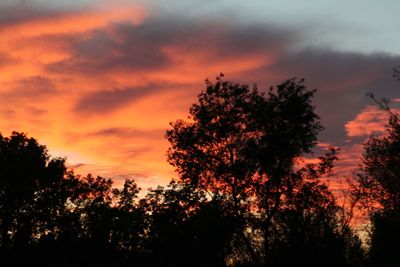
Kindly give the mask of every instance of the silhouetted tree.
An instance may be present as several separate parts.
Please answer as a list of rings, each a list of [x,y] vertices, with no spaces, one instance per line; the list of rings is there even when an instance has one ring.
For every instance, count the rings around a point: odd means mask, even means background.
[[[146,218],[147,218],[146,212],[142,206],[140,206],[138,194],[141,190],[134,181],[129,179],[125,181],[122,189],[113,189],[113,202],[116,202],[112,205],[113,209],[113,217],[111,239],[112,245],[117,249],[130,254],[140,254],[144,252],[143,250],[145,245],[144,240],[148,227]]]
[[[38,198],[38,194],[48,190],[60,182],[64,175],[65,169],[64,160],[59,158],[50,159],[45,147],[38,144],[36,140],[32,138],[28,138],[25,134],[14,132],[10,137],[4,137],[0,134],[0,179],[1,241],[1,247],[4,249],[19,245],[28,244],[32,241],[33,236],[43,234],[40,228],[45,224],[49,227],[52,223],[48,220],[43,221],[39,224],[36,220],[41,218],[39,213],[43,213],[52,206],[59,206],[55,199],[49,202],[46,208],[39,209],[35,202]]]
[[[320,182],[317,177],[307,171],[304,178],[299,179],[300,183],[294,187],[294,189],[286,200],[285,208],[278,213],[272,225],[272,235],[270,247],[271,248],[269,266],[287,266],[291,265],[320,266],[361,266],[363,253],[362,253],[360,240],[352,233],[351,229],[342,226],[338,216],[338,212],[341,208],[336,204],[335,198],[326,185]]]
[[[216,266],[226,267],[225,258],[229,250],[229,246],[235,227],[235,219],[225,212],[222,199],[207,200],[203,192],[187,184],[172,182],[167,188],[159,187],[155,190],[151,190],[147,196],[142,202],[142,204],[150,215],[149,247],[151,250],[152,259],[155,266]]]
[[[380,136],[372,135],[364,145],[364,153],[362,159],[362,165],[358,173],[358,180],[360,185],[358,193],[368,210],[372,224],[370,248],[370,261],[373,266],[393,266],[400,263],[400,259],[398,253],[398,240],[400,240],[400,119],[398,115],[392,112],[386,99],[380,100],[376,100],[371,94],[370,96],[377,104],[389,114],[389,120],[385,134]]]
[[[143,233],[147,228],[143,225],[145,221],[136,201],[139,190],[133,181],[127,180],[122,189],[112,189],[112,180],[99,177],[74,175],[73,171],[68,171],[65,165],[65,159],[59,158],[51,159],[45,146],[41,145],[33,138],[29,138],[24,134],[15,132],[9,137],[0,136],[0,225],[1,229],[0,244],[0,252],[4,261],[9,261],[16,265],[27,264],[38,264],[45,266],[126,266],[133,261],[131,255],[137,256]]]
[[[301,220],[305,220],[304,225],[311,223],[310,219],[319,216],[315,208],[319,205],[323,207],[324,198],[314,198],[314,206],[302,207],[296,204],[300,201],[312,199],[314,190],[324,188],[319,182],[319,177],[329,172],[335,159],[335,151],[323,158],[318,166],[307,165],[307,169],[296,171],[296,163],[298,158],[310,152],[317,139],[317,134],[322,128],[311,101],[315,90],[308,90],[301,80],[292,79],[270,89],[266,95],[256,88],[250,89],[246,86],[227,81],[220,75],[214,84],[206,80],[206,90],[198,96],[198,101],[190,109],[189,121],[179,120],[171,124],[173,128],[166,133],[171,146],[168,152],[168,160],[176,169],[182,181],[209,193],[212,199],[224,196],[231,202],[231,209],[237,218],[241,220],[242,232],[241,236],[253,261],[260,266],[262,261],[266,264],[272,264],[274,250],[273,245],[276,232],[280,219],[291,214],[302,214]],[[256,250],[254,238],[250,238],[246,231],[250,226],[254,231],[257,227],[263,235],[263,251]],[[336,226],[333,210],[326,218],[333,221],[320,226],[335,236]],[[302,200],[297,199],[299,192],[307,193]],[[330,241],[323,236],[319,236],[321,242]],[[256,214],[256,225],[250,224]],[[333,200],[329,207],[336,207]],[[312,185],[313,190],[304,190]],[[260,259],[259,255],[264,255],[264,260]],[[311,214],[305,216],[305,212]]]

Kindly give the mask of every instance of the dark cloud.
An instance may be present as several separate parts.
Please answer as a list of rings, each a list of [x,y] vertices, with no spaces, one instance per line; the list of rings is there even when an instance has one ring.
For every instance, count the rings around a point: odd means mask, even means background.
[[[158,69],[169,64],[169,58],[162,52],[160,48],[154,47],[158,44],[152,44],[150,40],[142,39],[138,38],[134,41],[126,39],[124,40],[119,40],[106,32],[100,31],[96,31],[84,34],[81,37],[77,36],[72,40],[75,44],[71,46],[71,56],[67,59],[48,65],[48,69],[53,72],[85,75],[89,75],[105,73],[115,71],[127,72],[141,70]]]
[[[317,111],[320,115],[326,129],[322,134],[320,138],[340,144],[347,139],[344,124],[355,117],[367,104],[373,104],[369,98],[364,95],[368,92],[373,92],[377,95],[392,98],[400,97],[400,84],[391,78],[393,67],[400,63],[400,56],[396,56],[385,54],[364,54],[353,52],[340,52],[315,48],[286,54],[281,56],[275,64],[266,68],[276,73],[283,73],[291,76],[304,77],[307,83],[310,87],[318,89],[315,101],[317,107]]]
[[[300,76],[307,77],[307,80],[312,81],[316,86],[325,88],[325,91],[331,90],[336,91],[347,90],[373,81],[386,79],[391,76],[392,69],[395,65],[400,63],[400,56],[392,56],[384,53],[366,54],[351,52],[340,52],[332,50],[313,48],[309,48],[301,51],[286,53],[279,57],[277,62],[271,67],[276,71],[284,73],[289,73],[294,76]]]
[[[142,137],[148,138],[161,139],[165,133],[165,129],[149,130],[143,130],[139,129],[129,128],[113,127],[115,128],[108,128],[104,129],[94,132],[88,134],[89,136],[94,137],[117,137],[126,139],[127,138],[138,138]]]
[[[99,29],[75,36],[75,38],[68,40],[64,37],[66,41],[75,43],[71,46],[71,56],[67,59],[48,65],[48,69],[54,72],[65,73],[91,74],[118,71],[128,72],[137,71],[158,70],[169,67],[175,61],[166,53],[165,48],[173,47],[183,52],[206,52],[210,62],[215,62],[240,55],[244,56],[261,52],[272,52],[277,53],[292,44],[295,38],[295,33],[287,30],[251,25],[246,26],[218,21],[204,23],[192,21],[186,19],[166,18],[151,19],[139,25],[134,25],[127,23],[114,23],[103,29]]]
[[[66,14],[67,14],[67,11],[59,9],[52,8],[42,6],[38,6],[32,3],[34,1],[14,1],[6,5],[0,5],[0,29],[6,28],[12,25],[20,23],[28,22],[36,20],[40,20],[44,18],[57,18]],[[68,11],[70,12],[73,10]]]
[[[75,111],[78,113],[95,114],[99,114],[111,112],[121,107],[132,103],[144,97],[154,93],[165,89],[164,87],[155,85],[153,86],[149,86],[133,88],[125,88],[121,89],[107,90],[97,91],[89,94],[79,100],[75,107]]]
[[[161,47],[168,43],[170,36],[164,35],[156,36],[160,32],[155,32],[150,29],[143,28],[142,26],[137,27],[129,24],[120,24],[112,26],[111,32],[105,29],[100,29],[73,36],[75,38],[59,37],[70,43],[71,51],[70,58],[48,65],[48,69],[53,72],[89,75],[99,73],[111,72],[116,70],[125,72],[141,70],[158,69],[166,66],[170,61],[167,56],[163,53]]]
[[[75,169],[76,169],[89,166],[88,164],[82,163],[76,163],[78,164],[69,165],[70,168]]]

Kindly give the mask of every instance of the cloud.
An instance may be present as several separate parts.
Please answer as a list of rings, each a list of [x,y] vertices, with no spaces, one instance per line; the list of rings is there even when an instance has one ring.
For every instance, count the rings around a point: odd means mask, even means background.
[[[73,169],[77,169],[82,168],[87,166],[87,164],[81,163],[78,163],[74,164],[67,166]]]
[[[386,79],[391,76],[391,71],[393,67],[400,62],[400,56],[394,56],[383,53],[366,54],[354,52],[340,52],[329,49],[314,47],[299,51],[291,52],[285,54],[281,56],[273,67],[276,71],[287,73],[291,73],[295,76],[301,75],[305,77],[314,84],[319,87],[324,87],[324,91],[334,91],[336,92],[345,91],[351,88],[356,88],[381,79]]]
[[[240,57],[252,55],[266,56],[270,54],[275,54],[289,46],[296,37],[294,33],[287,30],[264,27],[257,25],[244,26],[216,21],[212,21],[205,23],[194,22],[186,19],[166,18],[152,18],[138,25],[130,23],[112,23],[103,28],[98,28],[92,31],[88,31],[69,40],[71,49],[69,57],[63,60],[48,65],[48,69],[53,72],[92,75],[118,71],[123,72],[138,72],[162,70],[183,62],[177,62],[176,57],[180,58],[178,54],[189,57],[197,53],[201,55],[205,64],[214,64],[218,61],[223,61],[233,57]],[[180,60],[185,61],[184,57]]]
[[[1,107],[4,112],[0,118],[0,128],[6,130],[23,129],[38,137],[55,150],[70,156],[72,165],[84,162],[86,165],[76,165],[79,170],[103,173],[120,177],[126,174],[133,174],[167,180],[174,175],[171,167],[166,163],[165,154],[169,143],[162,137],[170,121],[187,117],[189,107],[196,101],[197,94],[204,89],[204,78],[212,79],[222,71],[227,79],[248,84],[257,83],[260,91],[294,76],[306,78],[306,83],[309,87],[318,89],[314,103],[326,129],[321,135],[319,149],[323,150],[330,144],[344,147],[345,154],[349,155],[343,169],[350,170],[350,160],[356,155],[349,153],[371,129],[378,129],[371,104],[365,93],[371,91],[378,96],[399,98],[399,84],[391,78],[392,68],[400,63],[400,56],[379,53],[369,54],[354,52],[342,52],[319,47],[309,47],[303,50],[305,38],[310,38],[306,28],[295,29],[278,27],[270,24],[245,23],[225,16],[204,18],[172,17],[162,14],[150,14],[139,7],[129,8],[125,11],[114,7],[109,9],[61,9],[57,12],[20,8],[23,15],[10,14],[0,19],[0,63],[2,72],[0,94]]]
[[[0,68],[1,68],[8,65],[13,64],[17,62],[17,59],[14,58],[9,55],[5,52],[0,52]]]
[[[293,40],[297,38],[294,33],[287,30],[251,25],[246,26],[220,21],[210,21],[206,23],[180,18],[149,18],[137,25],[128,22],[110,23],[103,27],[77,34],[45,35],[35,37],[36,41],[43,42],[57,48],[63,48],[64,53],[58,61],[53,60],[44,65],[47,72],[52,75],[61,75],[65,77],[81,77],[96,82],[99,76],[110,86],[92,90],[81,97],[73,109],[76,113],[95,114],[102,114],[114,111],[121,107],[129,105],[152,94],[162,93],[168,90],[172,93],[183,86],[193,89],[195,84],[199,85],[204,78],[210,75],[215,75],[221,71],[233,73],[268,64],[272,57],[276,57],[292,44]],[[112,83],[118,83],[122,86],[116,86]],[[199,93],[193,91],[193,95]]]
[[[65,11],[46,8],[42,6],[41,7],[32,5],[27,2],[21,2],[1,6],[0,11],[0,28],[8,27],[16,24],[34,20],[39,20],[45,18],[56,18],[66,13]]]
[[[352,119],[366,106],[371,104],[371,100],[364,95],[368,92],[372,92],[378,96],[382,96],[391,98],[399,96],[399,84],[395,80],[391,78],[393,66],[396,66],[400,61],[400,56],[391,55],[382,53],[368,54],[353,52],[341,52],[322,48],[314,47],[303,50],[290,51],[279,56],[274,64],[267,66],[263,69],[259,70],[259,75],[263,73],[269,73],[273,76],[283,79],[295,76],[300,77],[304,77],[308,86],[318,90],[315,96],[315,101],[317,113],[321,116],[322,122],[326,129],[320,136],[324,141],[332,143],[335,145],[343,145],[343,141],[347,140],[347,135],[343,125]]]
[[[71,53],[68,58],[48,65],[48,69],[53,72],[74,74],[93,75],[116,71],[127,72],[142,70],[155,69],[165,67],[169,62],[168,57],[150,40],[146,40],[146,38],[128,39],[119,40],[106,32],[100,31],[88,33],[80,38],[75,40]]]
[[[381,134],[386,131],[387,126],[389,118],[389,114],[385,111],[381,110],[375,106],[367,106],[352,120],[348,121],[345,125],[345,128],[348,136],[351,137],[368,136],[372,134]],[[393,109],[392,112],[399,113],[399,109]]]
[[[12,91],[23,91],[25,97],[26,96],[31,97],[33,96],[42,97],[45,95],[53,94],[58,92],[54,83],[51,79],[41,76],[33,76],[31,77],[27,77],[13,82],[14,90]]]
[[[162,139],[165,134],[166,130],[165,129],[147,130],[137,129],[131,128],[115,127],[113,128],[107,128],[94,132],[88,134],[88,136],[93,137],[114,137],[122,139],[143,138],[149,139],[152,138],[158,139]]]
[[[56,97],[59,93],[53,81],[45,77],[39,76],[33,76],[15,80],[9,81],[3,84],[3,85],[7,90],[0,91],[0,103],[4,106],[10,107],[14,106],[14,110],[18,107],[22,107],[35,118],[40,116],[46,113],[46,109],[41,105],[51,98]]]
[[[116,109],[139,100],[140,99],[148,95],[161,90],[160,87],[154,86],[146,86],[148,87],[132,88],[119,89],[98,91],[89,94],[79,100],[75,107],[75,112],[80,113],[95,113],[101,114],[113,111]]]

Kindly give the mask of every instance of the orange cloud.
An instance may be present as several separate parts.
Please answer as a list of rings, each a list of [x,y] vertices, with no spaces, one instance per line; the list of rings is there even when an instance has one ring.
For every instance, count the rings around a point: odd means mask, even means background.
[[[345,125],[346,132],[349,137],[366,136],[375,133],[381,133],[385,130],[385,126],[387,123],[389,117],[387,113],[374,106],[367,106],[352,120],[347,122]]]
[[[106,10],[102,9],[64,12],[60,12],[55,14],[44,14],[40,16],[27,17],[25,20],[7,23],[6,27],[0,27],[0,35],[4,37],[14,35],[27,37],[56,34],[64,34],[79,33],[100,28],[105,27],[111,23],[131,23],[134,25],[138,25],[147,17],[147,13],[144,8],[137,6],[121,8],[117,8],[114,6]]]

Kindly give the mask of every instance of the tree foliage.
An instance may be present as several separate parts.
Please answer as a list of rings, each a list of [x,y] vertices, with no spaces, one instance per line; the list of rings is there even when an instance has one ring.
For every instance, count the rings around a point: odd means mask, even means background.
[[[379,136],[371,135],[364,145],[364,152],[362,158],[362,164],[357,174],[359,185],[356,192],[356,196],[361,199],[368,212],[371,222],[369,262],[372,266],[393,266],[393,264],[399,262],[397,244],[400,237],[400,120],[399,115],[393,112],[387,99],[376,100],[373,95],[369,95],[389,116],[389,120],[384,134]]]
[[[308,164],[300,169],[297,163],[300,158],[311,152],[317,140],[317,134],[322,128],[311,100],[316,90],[309,90],[304,84],[304,80],[290,79],[264,93],[259,91],[255,85],[251,90],[248,86],[226,81],[221,74],[214,83],[206,80],[206,89],[198,97],[198,101],[190,108],[188,121],[179,120],[171,124],[172,128],[166,133],[171,146],[168,152],[168,160],[176,169],[181,180],[209,193],[213,199],[224,195],[232,203],[231,208],[232,212],[242,223],[242,239],[247,245],[247,250],[255,264],[271,264],[273,249],[279,229],[289,229],[282,218],[296,213],[301,215],[301,220],[308,220],[312,217],[318,221],[320,227],[324,227],[334,235],[337,227],[335,202],[319,178],[330,173],[337,153],[333,148],[325,157],[320,157],[320,164]],[[244,232],[248,227],[261,232],[263,236],[263,250],[254,249],[254,244]],[[323,219],[319,217],[318,207],[324,207],[322,214],[329,213]],[[260,259],[259,255],[264,255],[264,259]],[[330,221],[325,225],[325,219]]]

